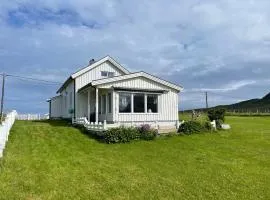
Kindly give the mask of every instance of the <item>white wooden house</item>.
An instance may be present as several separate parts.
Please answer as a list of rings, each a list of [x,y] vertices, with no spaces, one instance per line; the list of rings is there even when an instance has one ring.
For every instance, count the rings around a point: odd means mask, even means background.
[[[98,124],[106,122],[107,127],[113,127],[121,125],[130,125],[149,124],[160,128],[165,127],[176,128],[178,123],[178,94],[182,89],[182,87],[142,71],[131,73],[109,56],[97,61],[91,60],[88,66],[76,72],[69,77],[56,93],[59,94],[49,100],[50,118],[69,118],[75,121],[83,118],[89,124]]]

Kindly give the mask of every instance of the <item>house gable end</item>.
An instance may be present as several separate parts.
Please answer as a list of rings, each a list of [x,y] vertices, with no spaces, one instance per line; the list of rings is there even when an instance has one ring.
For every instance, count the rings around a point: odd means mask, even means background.
[[[105,76],[101,73],[113,73],[113,76],[118,76],[125,75],[121,70],[109,61],[105,61],[84,73],[79,76],[75,78],[76,86],[76,90],[78,90],[89,84],[94,80],[98,79],[107,78],[107,76]]]
[[[87,73],[92,70],[106,62],[111,64],[116,69],[121,72],[122,75],[131,73],[112,58],[109,56],[107,56],[103,58],[86,67],[71,75],[72,78],[74,79],[84,74],[85,73]]]
[[[124,82],[128,82],[131,80],[138,80],[138,78],[142,81],[138,81],[135,85],[137,87],[143,88],[150,84],[155,85],[156,88],[161,89],[167,88],[173,89],[179,92],[180,91],[183,89],[182,87],[169,82],[161,79],[157,77],[151,75],[144,72],[136,72],[138,73],[134,73],[126,75],[108,78],[105,79],[95,80],[91,83],[94,87],[95,85],[100,87],[106,85],[114,85],[114,86],[120,83],[120,85]],[[147,83],[145,86],[144,83]]]

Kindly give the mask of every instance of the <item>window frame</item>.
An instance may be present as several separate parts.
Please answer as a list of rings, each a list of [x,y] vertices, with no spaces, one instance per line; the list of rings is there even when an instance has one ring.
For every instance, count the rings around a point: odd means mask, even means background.
[[[146,92],[140,92],[124,91],[119,91],[118,94],[118,113],[121,114],[152,114],[159,114],[159,103],[160,105],[159,96],[161,94]],[[130,106],[131,106],[130,112],[120,112],[120,94],[124,94],[122,93],[129,94],[130,94],[131,100]],[[144,112],[134,112],[134,94],[143,94],[144,96]],[[147,101],[147,95],[156,95],[157,99],[157,112],[148,112]]]
[[[112,97],[112,93],[111,92],[107,94],[107,100],[108,98],[107,105],[107,113],[110,113],[111,115],[112,111],[113,104]]]
[[[109,77],[107,78],[114,77],[115,76],[115,72],[105,71],[100,71],[101,73],[101,77]]]
[[[118,112],[122,114],[132,113],[132,98],[133,100],[132,96],[134,96],[129,92],[122,92],[120,93],[119,92],[118,105]],[[125,94],[129,94],[130,98],[130,112],[124,112],[120,111],[120,94]]]
[[[133,93],[132,97],[133,99],[132,113],[140,114],[141,113],[145,113],[145,93]],[[142,95],[143,97],[143,112],[135,112],[135,106],[134,108],[135,102],[134,96],[137,94],[138,95]]]
[[[147,95],[146,96],[146,112],[149,113],[159,113],[159,105],[158,94],[149,94]],[[156,110],[158,111],[154,112],[148,112],[148,95],[151,96],[156,96],[157,103],[156,104]]]

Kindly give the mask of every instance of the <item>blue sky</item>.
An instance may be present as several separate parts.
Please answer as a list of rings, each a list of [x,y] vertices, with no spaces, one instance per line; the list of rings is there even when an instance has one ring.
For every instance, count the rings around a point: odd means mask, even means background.
[[[260,97],[269,92],[270,78],[270,0],[216,0],[140,1],[108,0],[102,1],[92,0],[0,0],[0,72],[58,82],[62,82],[73,72],[86,65],[91,58],[99,59],[109,54],[131,71],[143,70],[184,86],[185,90],[180,97],[180,109],[199,107],[205,106],[203,91],[209,91],[209,101],[210,105],[234,103],[246,99]],[[23,113],[48,113],[46,99],[54,95],[59,85],[53,84],[44,84],[7,77],[5,105],[6,109],[15,109]]]

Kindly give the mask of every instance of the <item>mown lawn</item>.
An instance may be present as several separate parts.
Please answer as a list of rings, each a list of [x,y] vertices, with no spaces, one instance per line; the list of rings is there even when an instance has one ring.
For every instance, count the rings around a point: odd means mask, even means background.
[[[197,199],[270,199],[270,117],[229,117],[227,121],[234,128],[226,132],[185,136],[163,137],[151,142],[142,141],[126,144],[106,145],[88,137],[75,128],[69,127],[63,122],[29,122],[17,121],[12,130],[9,141],[2,160],[0,160],[0,198],[9,200],[16,199],[101,199]]]

